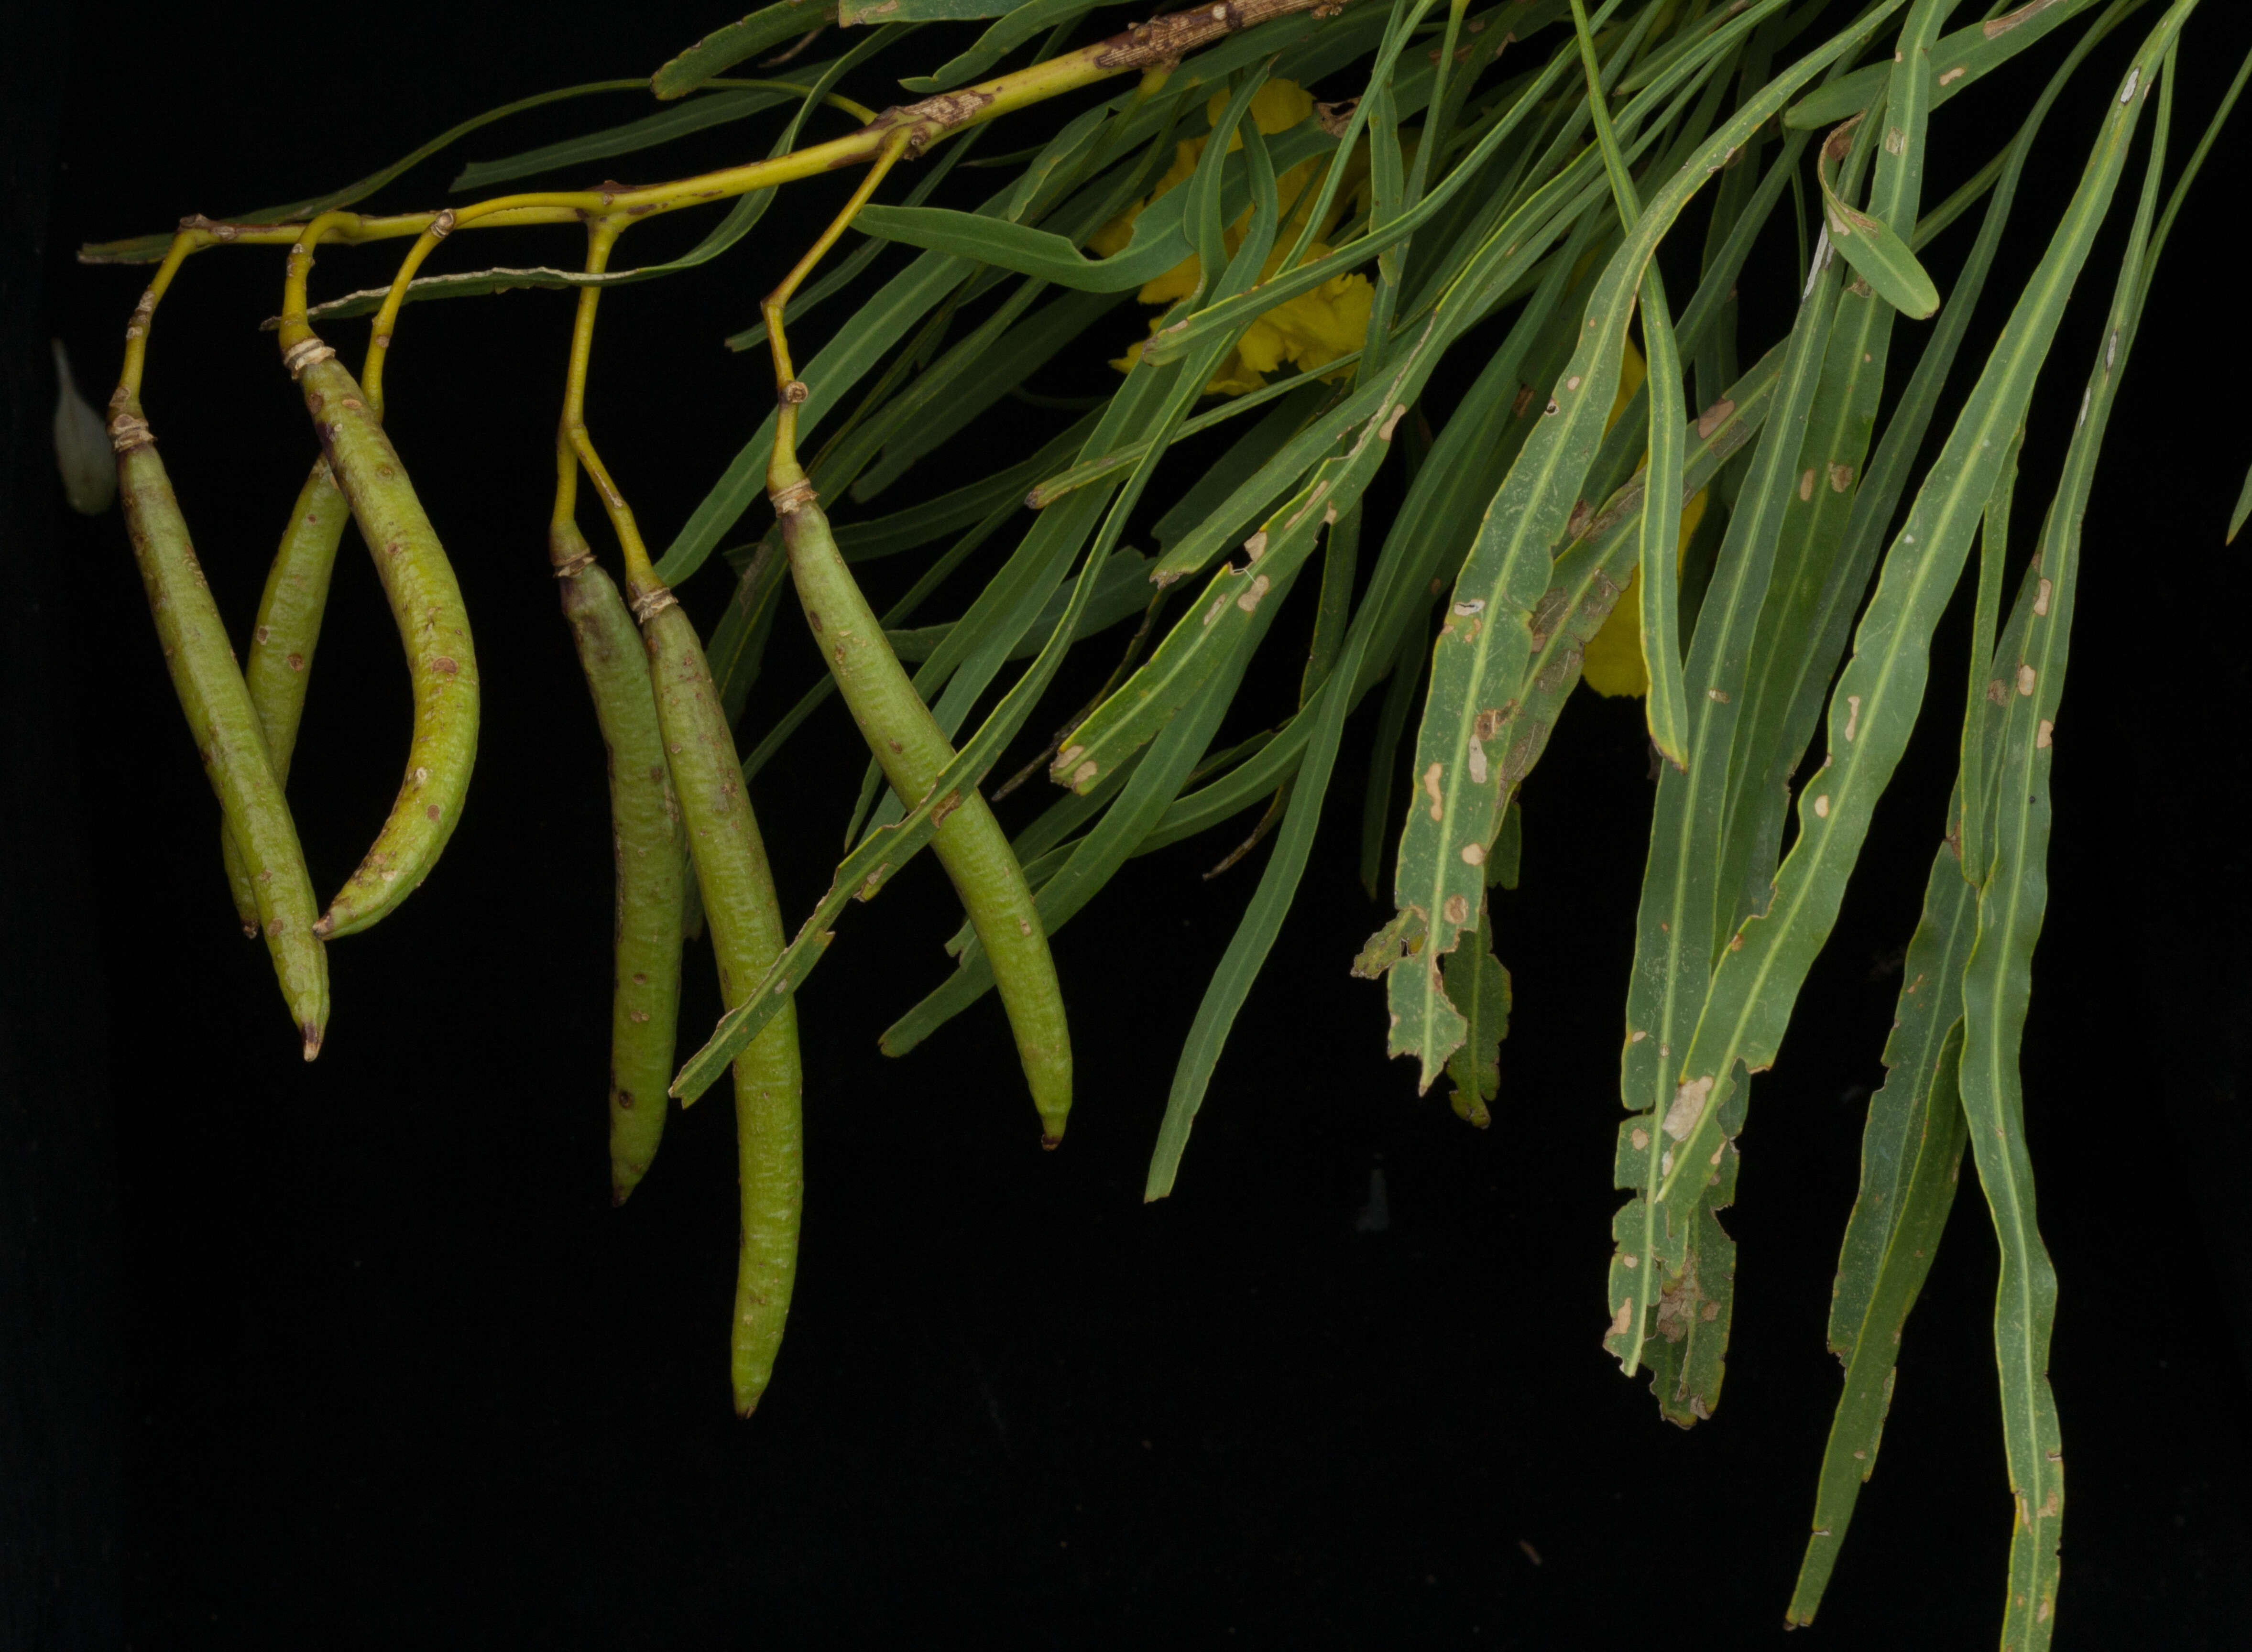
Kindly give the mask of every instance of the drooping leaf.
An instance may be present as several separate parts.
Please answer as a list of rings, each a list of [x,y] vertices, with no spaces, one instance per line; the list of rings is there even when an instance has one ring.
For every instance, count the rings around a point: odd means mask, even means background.
[[[837,0],[780,0],[712,33],[657,69],[647,83],[657,99],[670,100],[684,96],[745,60],[796,38],[837,17]]]
[[[953,22],[1004,16],[1024,0],[840,0],[838,9],[838,21],[841,26],[922,22]]]
[[[634,79],[587,83],[545,93],[500,106],[447,129],[393,163],[329,194],[237,214],[216,221],[247,225],[270,225],[305,221],[323,212],[351,206],[473,131],[529,109],[599,93],[639,91],[644,83]],[[168,233],[85,245],[79,252],[80,261],[92,263],[155,262],[163,257],[174,237]]]
[[[1526,621],[1547,584],[1547,549],[1563,528],[1593,459],[1620,370],[1627,318],[1658,239],[1720,163],[1806,81],[1867,37],[1899,2],[1880,0],[1862,18],[1754,94],[1654,197],[1597,284],[1580,344],[1501,493],[1498,494],[1457,583],[1435,652],[1432,683],[1414,762],[1415,783],[1430,799],[1410,812],[1401,843],[1394,903],[1422,911],[1432,936],[1427,955],[1433,965],[1452,947],[1484,877],[1480,869],[1498,823],[1502,775],[1484,748],[1523,672],[1528,645]],[[1416,1052],[1427,1086],[1461,1036],[1434,969],[1390,975],[1394,1052]],[[1755,4],[1728,26],[1749,28],[1771,9]]]
[[[949,60],[930,74],[907,78],[900,83],[905,89],[924,96],[944,91],[987,75],[1007,53],[1046,29],[1065,24],[1095,9],[1104,0],[1024,0],[1009,6],[994,0],[996,19],[972,46]]]
[[[1466,1031],[1463,1045],[1448,1059],[1447,1072],[1453,1086],[1449,1101],[1457,1116],[1482,1130],[1491,1124],[1490,1106],[1498,1100],[1500,1087],[1499,1049],[1507,1034],[1512,997],[1509,973],[1490,949],[1491,920],[1482,920],[1476,941],[1456,947],[1444,966],[1447,993],[1465,1017]]]
[[[1720,1115],[1740,1065],[1762,1070],[1773,1061],[1800,983],[1830,929],[1874,806],[1907,742],[1928,673],[1929,637],[1957,573],[2012,431],[2022,418],[2061,313],[2117,182],[2148,84],[2194,0],[2178,0],[2137,51],[2066,212],[1886,559],[1877,593],[1860,624],[1857,649],[1831,699],[1829,759],[1801,790],[1798,838],[1777,876],[1775,896],[1765,915],[1747,920],[1717,971],[1665,1120],[1675,1165],[1659,1190],[1659,1203],[1672,1198],[1687,1166],[1716,1151],[1724,1134]]]
[[[1954,31],[1934,43],[1931,52],[1935,108],[1957,95],[2064,23],[2096,4],[2099,0],[2028,0],[2005,14]],[[1847,74],[1790,108],[1784,114],[1785,126],[1803,129],[1829,127],[1869,108],[1886,87],[1893,65],[1876,62]]]
[[[1818,162],[1817,175],[1824,202],[1826,232],[1832,247],[1882,299],[1913,319],[1926,319],[1938,309],[1941,300],[1936,285],[1901,238],[1880,217],[1852,207],[1831,183],[1827,162],[1844,153],[1852,122],[1825,142]],[[1889,125],[1884,142],[1899,148],[1911,142],[1902,127]],[[1894,92],[1901,91],[1903,77],[1897,70],[1894,77]]]

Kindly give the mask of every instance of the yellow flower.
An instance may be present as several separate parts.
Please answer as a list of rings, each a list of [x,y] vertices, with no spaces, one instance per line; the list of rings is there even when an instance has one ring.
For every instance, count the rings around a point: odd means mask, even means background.
[[[1582,679],[1598,693],[1609,697],[1646,695],[1649,684],[1642,655],[1637,568],[1622,590],[1603,625],[1587,646],[1581,663]],[[1626,344],[1620,384],[1609,421],[1614,424],[1643,382],[1646,370],[1642,357],[1630,342]],[[1701,489],[1683,505],[1677,552],[1677,571],[1707,506],[1707,490]]]
[[[1348,273],[1275,306],[1256,319],[1206,388],[1206,394],[1240,394],[1259,387],[1285,363],[1311,372],[1361,345],[1373,305],[1373,288],[1366,277]],[[1272,279],[1300,233],[1318,194],[1327,159],[1317,156],[1291,168],[1276,180],[1283,219],[1261,279]],[[1201,137],[1178,143],[1173,163],[1146,200],[1135,205],[1090,238],[1089,249],[1100,256],[1113,256],[1130,241],[1134,221],[1148,204],[1191,177],[1209,138]],[[1270,80],[1255,93],[1248,112],[1262,135],[1287,130],[1308,118],[1314,108],[1311,95],[1291,80]],[[1201,277],[1200,260],[1193,253],[1172,269],[1144,284],[1136,295],[1140,303],[1167,306],[1195,291]],[[1320,230],[1327,234],[1365,185],[1366,160],[1356,155]],[[1250,224],[1248,211],[1224,232],[1224,243],[1231,254],[1240,247]],[[1206,108],[1208,122],[1220,118],[1228,99],[1225,92],[1215,94]],[[1111,364],[1124,371],[1140,357],[1138,343]],[[1308,260],[1325,256],[1333,249],[1318,237],[1309,246]],[[1231,150],[1241,145],[1240,132],[1231,139]]]

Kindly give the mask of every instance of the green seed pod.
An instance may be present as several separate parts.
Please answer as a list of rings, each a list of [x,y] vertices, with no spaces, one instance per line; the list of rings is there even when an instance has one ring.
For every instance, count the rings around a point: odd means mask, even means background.
[[[173,684],[233,840],[241,846],[260,922],[308,1061],[320,1052],[328,1010],[327,961],[314,924],[318,913],[297,835],[270,761],[267,745],[153,437],[136,400],[122,392],[108,430],[116,452],[119,489],[135,552]]]
[[[1068,1026],[1049,946],[1025,878],[990,807],[974,788],[951,809],[935,809],[932,847],[953,884],[992,968],[1043,1128],[1045,1146],[1060,1141],[1070,1109],[1073,1072]],[[910,807],[920,802],[956,753],[886,642],[880,624],[849,573],[810,488],[801,482],[774,494],[794,577],[808,621],[847,705],[893,788]]]
[[[680,982],[686,840],[658,722],[647,655],[635,623],[615,586],[599,566],[576,524],[565,521],[551,527],[548,546],[560,594],[608,751],[615,862],[615,972],[609,1100],[610,1147],[614,1202],[622,1204],[653,1162],[664,1128],[673,1065]]]
[[[372,849],[319,921],[318,933],[330,938],[353,934],[379,921],[418,886],[434,865],[456,824],[473,764],[477,736],[479,684],[469,628],[457,582],[402,464],[352,376],[316,337],[289,348],[284,360],[300,384],[335,481],[350,504],[384,586],[410,663],[415,722],[402,789]]]
[[[723,1001],[731,1010],[758,987],[787,940],[768,864],[726,717],[693,627],[666,587],[650,581],[635,591],[634,609],[641,621],[657,694],[658,714],[718,967]],[[737,1411],[749,1416],[768,1385],[783,1333],[795,1275],[803,1186],[802,1076],[793,1005],[778,1013],[734,1061],[741,1227],[730,1369]]]
[[[260,722],[275,777],[285,788],[337,548],[351,512],[323,459],[316,462],[296,500],[265,587],[244,670],[246,686]],[[239,917],[249,936],[260,933],[255,901],[240,850],[223,825],[222,850]]]

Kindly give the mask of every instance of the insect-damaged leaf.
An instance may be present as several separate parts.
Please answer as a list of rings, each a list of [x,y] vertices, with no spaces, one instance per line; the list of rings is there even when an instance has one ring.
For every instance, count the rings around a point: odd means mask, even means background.
[[[1460,945],[1445,959],[1445,987],[1450,1001],[1460,1007],[1465,1021],[1465,1040],[1449,1059],[1446,1072],[1454,1086],[1449,1100],[1456,1115],[1482,1130],[1491,1122],[1488,1106],[1498,1098],[1500,1045],[1506,1036],[1512,1000],[1511,976],[1490,947],[1491,920],[1483,917],[1475,945]]]

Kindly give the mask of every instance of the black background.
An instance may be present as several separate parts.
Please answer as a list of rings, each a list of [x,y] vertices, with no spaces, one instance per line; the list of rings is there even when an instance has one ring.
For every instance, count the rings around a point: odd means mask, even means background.
[[[1838,1368],[1822,1347],[1837,1239],[1850,1206],[1865,1103],[1950,774],[1964,615],[1950,615],[1934,660],[1934,705],[1881,810],[1836,935],[1757,1091],[1738,1204],[1735,1329],[1722,1406],[1680,1434],[1600,1350],[1617,1036],[1648,804],[1638,705],[1578,697],[1526,793],[1524,886],[1498,912],[1517,987],[1503,1098],[1484,1135],[1382,1058],[1381,996],[1345,965],[1382,916],[1355,877],[1360,779],[1373,710],[1357,717],[1296,908],[1239,1024],[1176,1192],[1145,1207],[1142,1177],[1171,1066],[1262,860],[1200,882],[1241,827],[1135,862],[1059,942],[1081,1090],[1067,1144],[1037,1151],[1037,1127],[990,1000],[901,1063],[873,1036],[948,968],[939,945],[956,920],[942,878],[923,864],[851,913],[803,1003],[809,1197],[790,1336],[773,1388],[753,1421],[728,1404],[725,1353],[735,1217],[726,1100],[675,1115],[654,1172],[622,1209],[608,1199],[603,1078],[609,899],[601,749],[545,569],[549,458],[571,299],[535,291],[409,311],[388,383],[393,436],[443,534],[474,614],[488,698],[471,805],[443,864],[414,902],[334,951],[330,1041],[316,1065],[299,1062],[262,954],[234,931],[207,791],[183,736],[121,527],[61,509],[46,454],[45,335],[64,338],[98,403],[144,272],[82,267],[80,243],[333,186],[475,110],[555,85],[645,72],[728,15],[666,0],[594,9],[436,5],[324,13],[266,4],[46,11],[12,49],[7,158],[14,238],[45,219],[29,268],[10,240],[9,420],[4,1635],[23,1646],[832,1644],[851,1633],[975,1631],[1004,1644],[1741,1645],[1778,1631],[1807,1524]],[[2225,386],[2242,370],[2209,226],[2248,158],[2241,119],[2189,205],[2125,382],[2088,527],[2075,674],[2059,732],[2053,898],[2028,1030],[2027,1109],[2046,1232],[2063,1285],[2052,1366],[2072,1475],[2060,1645],[2243,1645],[2251,1551],[2238,1097],[2250,1003],[2238,807],[2246,683],[2242,553],[2219,544],[2247,453]],[[2011,1520],[1988,1322],[1991,1228],[1968,1184],[1910,1328],[1880,1471],[1866,1492],[1818,1628],[1824,1645],[1990,1643]],[[313,449],[298,403],[256,323],[277,308],[281,260],[270,251],[194,260],[160,313],[144,396],[222,609],[247,626],[288,500]],[[606,300],[589,417],[659,545],[746,436],[771,393],[766,361],[719,341],[810,236],[841,185],[787,195],[752,241],[712,267]],[[365,846],[396,783],[408,702],[389,615],[361,554],[347,545],[290,786],[316,884],[333,887]],[[794,922],[826,884],[864,757],[832,706],[754,789]],[[2019,500],[2025,545],[2046,503],[2140,177],[2140,151],[2068,317],[2034,411]],[[2044,244],[2141,19],[2059,106],[1968,361]],[[2005,137],[2056,51],[1935,123],[1936,200]],[[439,199],[459,156],[490,156],[639,109],[633,97],[540,112],[412,173],[377,204]],[[2233,7],[2193,21],[2175,152],[2186,153],[2246,42]],[[902,485],[901,502],[1058,417],[1005,404]],[[744,726],[747,746],[819,668],[786,612]],[[628,178],[671,174],[764,149],[764,124],[614,163]],[[1278,629],[1247,728],[1286,709],[1304,615]],[[397,246],[323,253],[316,291],[387,279]],[[563,261],[570,231],[520,232],[465,257]],[[1746,282],[1748,337],[1776,336],[1792,295]],[[1043,391],[1100,390],[1109,371],[1089,357],[1036,381]],[[685,1035],[717,1014],[696,952]],[[650,228],[636,261],[684,246],[701,223]],[[725,579],[691,582],[684,600],[708,626]],[[1976,213],[1931,253],[1943,290]],[[1389,1225],[1361,1232],[1380,1168]]]

